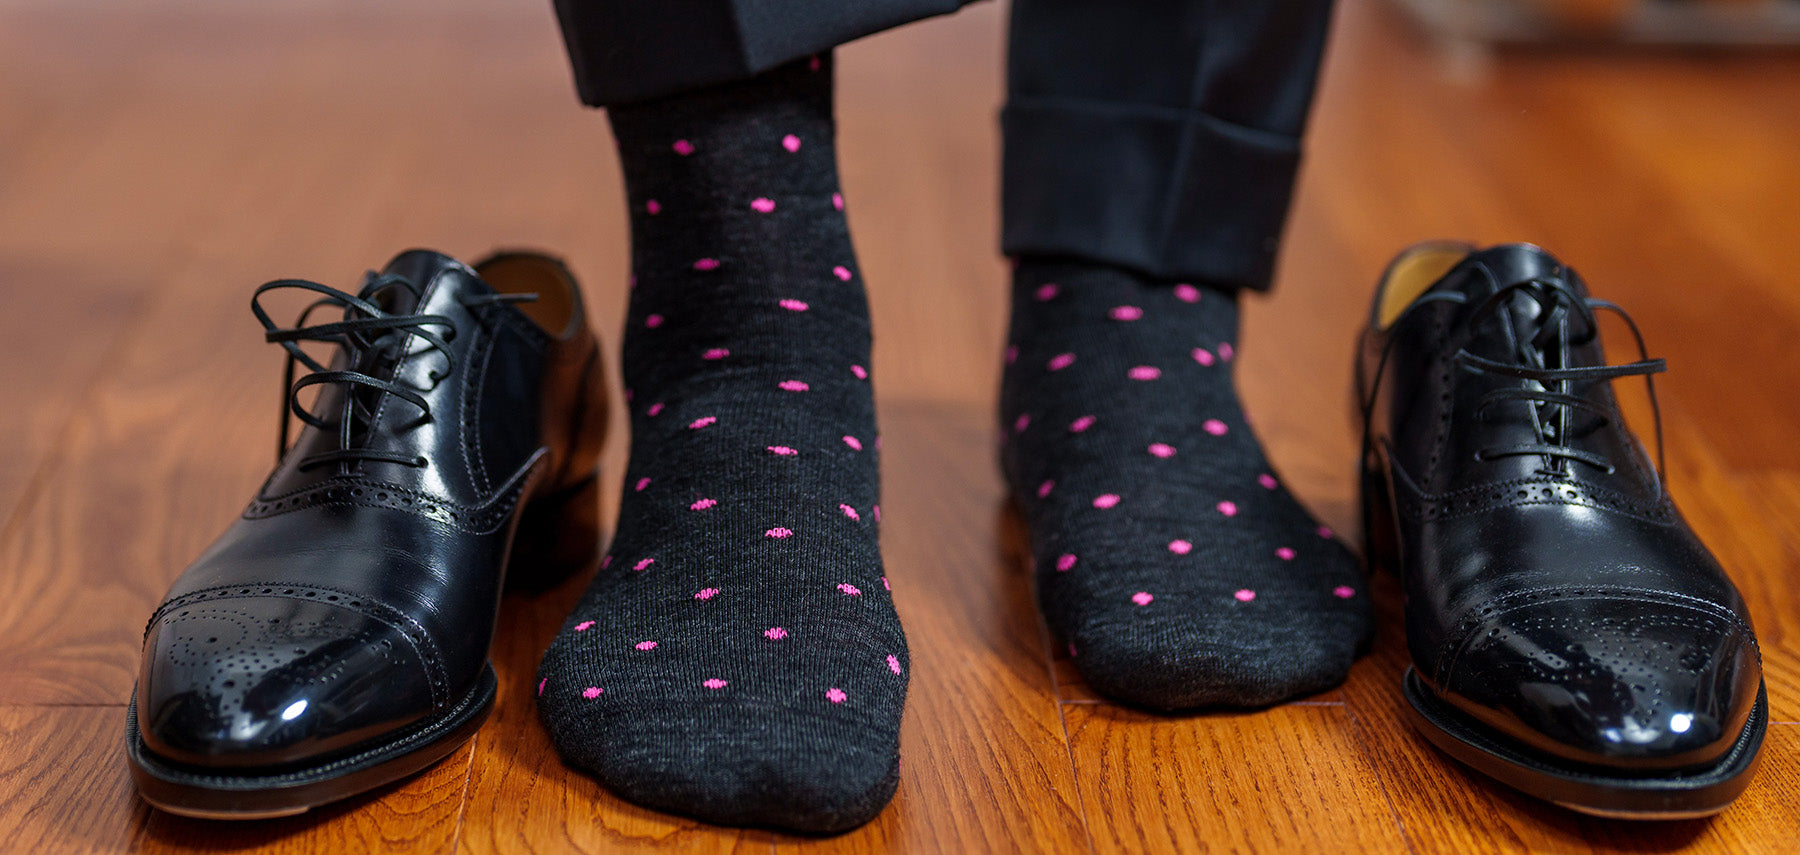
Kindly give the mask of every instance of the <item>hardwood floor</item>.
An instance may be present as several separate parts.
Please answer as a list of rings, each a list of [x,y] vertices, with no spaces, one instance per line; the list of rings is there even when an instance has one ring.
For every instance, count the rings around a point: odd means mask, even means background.
[[[627,805],[558,762],[535,718],[528,675],[582,583],[506,602],[495,660],[503,683],[497,712],[472,744],[415,780],[299,819],[232,826],[184,820],[144,808],[127,781],[120,743],[143,622],[175,575],[238,511],[270,463],[280,361],[245,308],[250,286],[283,275],[343,283],[410,244],[471,256],[496,245],[546,246],[566,254],[585,281],[602,330],[619,329],[627,261],[619,181],[602,116],[576,108],[548,4],[442,0],[113,3],[108,0],[8,0],[0,5],[0,460],[0,846],[8,851],[621,851],[1028,851],[1790,852],[1800,850],[1800,593],[1800,238],[1800,56],[1784,53],[1503,53],[1482,77],[1448,67],[1384,2],[1343,0],[1276,293],[1250,301],[1239,382],[1282,474],[1334,529],[1356,530],[1348,355],[1375,274],[1402,245],[1426,237],[1539,241],[1580,267],[1599,293],[1627,306],[1672,370],[1660,384],[1672,491],[1748,596],[1761,634],[1773,719],[1759,777],[1739,803],[1712,820],[1632,825],[1577,816],[1501,789],[1447,762],[1407,728],[1396,680],[1405,660],[1393,582],[1377,578],[1382,634],[1342,688],[1267,711],[1160,718],[1098,702],[1044,638],[993,458],[993,415],[1007,266],[994,252],[1003,9],[991,4],[860,42],[841,52],[844,179],[874,304],[887,453],[886,558],[915,658],[900,795],[875,823],[828,841],[706,826]]]

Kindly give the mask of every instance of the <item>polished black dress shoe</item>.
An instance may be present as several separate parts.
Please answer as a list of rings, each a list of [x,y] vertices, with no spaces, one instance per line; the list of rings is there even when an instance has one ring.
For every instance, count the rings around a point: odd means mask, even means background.
[[[1638,342],[1639,361],[1608,366],[1598,334],[1596,310],[1623,311],[1589,296],[1580,277],[1537,247],[1513,244],[1480,251],[1458,244],[1427,244],[1410,249],[1391,265],[1378,291],[1359,359],[1358,380],[1366,417],[1363,494],[1366,542],[1371,561],[1396,569],[1402,576],[1408,644],[1413,658],[1403,686],[1421,733],[1453,758],[1521,791],[1588,813],[1631,818],[1689,817],[1716,813],[1742,792],[1752,775],[1768,718],[1759,651],[1744,602],[1721,568],[1674,507],[1648,454],[1626,427],[1608,381],[1663,371]]]
[[[597,558],[597,460],[607,409],[600,355],[572,275],[554,259],[527,253],[500,254],[472,269],[444,255],[416,250],[400,255],[353,294],[298,279],[272,282],[257,289],[252,310],[290,356],[284,393],[303,429],[290,447],[284,408],[280,462],[240,518],[183,573],[149,621],[126,733],[132,775],[146,801],[177,814],[214,818],[255,818],[293,814],[394,781],[430,766],[469,739],[493,706],[497,683],[487,657],[504,583],[546,585]],[[278,328],[262,301],[286,290],[311,300],[296,328]],[[341,310],[341,316],[306,326],[317,309]],[[315,356],[302,343],[331,345]]]

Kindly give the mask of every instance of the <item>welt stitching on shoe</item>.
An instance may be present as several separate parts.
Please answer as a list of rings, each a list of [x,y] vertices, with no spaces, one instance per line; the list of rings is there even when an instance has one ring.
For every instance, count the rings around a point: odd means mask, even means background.
[[[448,694],[448,678],[439,652],[422,625],[402,612],[364,595],[335,587],[286,582],[267,582],[213,587],[191,592],[171,600],[156,610],[147,623],[144,632],[145,639],[158,621],[177,609],[212,600],[246,596],[277,597],[305,601],[321,602],[355,611],[365,616],[382,622],[401,632],[412,644],[426,666],[434,705],[444,703]]]
[[[1714,619],[1721,619],[1740,629],[1750,640],[1760,659],[1760,646],[1751,628],[1735,614],[1697,597],[1657,590],[1613,585],[1592,585],[1574,589],[1555,587],[1529,589],[1504,595],[1479,608],[1471,607],[1439,646],[1433,671],[1435,685],[1443,686],[1466,644],[1474,640],[1473,631],[1493,615],[1501,613],[1517,602],[1531,603],[1543,599],[1589,599],[1620,598],[1642,603],[1650,603],[1688,608]]]

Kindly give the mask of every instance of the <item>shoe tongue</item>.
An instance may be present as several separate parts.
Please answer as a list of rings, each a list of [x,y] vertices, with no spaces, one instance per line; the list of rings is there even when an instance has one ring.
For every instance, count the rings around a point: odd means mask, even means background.
[[[1497,246],[1471,254],[1466,263],[1483,267],[1491,274],[1491,278],[1484,276],[1470,276],[1464,286],[1473,297],[1484,298],[1511,284],[1534,279],[1548,279],[1566,280],[1575,285],[1572,273],[1547,251],[1535,245],[1524,243],[1517,243]]]
[[[452,268],[468,273],[474,279],[474,273],[460,262],[446,255],[431,250],[415,249],[400,253],[381,270],[381,277],[397,277],[411,284],[411,288],[398,285],[385,286],[362,295],[390,314],[405,314],[417,311],[425,290],[443,269]]]

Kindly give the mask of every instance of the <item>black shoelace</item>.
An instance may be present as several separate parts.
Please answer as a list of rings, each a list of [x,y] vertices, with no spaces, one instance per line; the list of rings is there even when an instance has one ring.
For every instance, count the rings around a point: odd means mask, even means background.
[[[1562,280],[1534,278],[1502,286],[1483,268],[1496,290],[1471,313],[1465,323],[1474,328],[1521,296],[1536,302],[1538,309],[1528,332],[1506,325],[1514,348],[1511,362],[1488,359],[1461,347],[1452,359],[1461,368],[1476,374],[1509,378],[1524,382],[1499,388],[1482,397],[1476,418],[1486,420],[1495,405],[1518,402],[1529,406],[1536,442],[1479,448],[1475,458],[1482,461],[1514,456],[1535,455],[1544,458],[1543,474],[1565,477],[1568,462],[1579,462],[1612,474],[1617,467],[1602,455],[1571,447],[1573,415],[1585,412],[1598,420],[1581,433],[1586,434],[1612,424],[1611,412],[1581,395],[1591,383],[1643,375],[1652,411],[1657,449],[1657,479],[1666,468],[1660,412],[1652,376],[1667,370],[1664,359],[1649,357],[1645,341],[1633,319],[1616,303],[1582,296]],[[1590,344],[1599,334],[1597,310],[1610,311],[1625,322],[1637,345],[1640,360],[1620,365],[1569,366],[1570,350]],[[1364,410],[1364,458],[1373,453],[1369,425],[1395,337],[1390,337],[1377,365]],[[1389,327],[1397,328],[1424,306],[1439,303],[1466,304],[1467,298],[1462,293],[1446,291],[1420,295]],[[1579,329],[1572,332],[1571,321],[1579,322]]]
[[[1580,462],[1612,474],[1616,466],[1599,454],[1570,447],[1573,416],[1585,412],[1597,420],[1585,433],[1607,427],[1613,420],[1609,409],[1593,403],[1583,393],[1590,384],[1631,376],[1644,376],[1655,416],[1659,471],[1663,467],[1661,422],[1651,375],[1666,371],[1665,360],[1650,358],[1638,326],[1621,307],[1606,301],[1582,297],[1562,280],[1535,278],[1503,286],[1476,308],[1467,322],[1476,327],[1520,296],[1537,303],[1537,311],[1530,323],[1536,329],[1520,330],[1509,324],[1514,352],[1512,362],[1490,360],[1462,348],[1454,357],[1458,366],[1477,374],[1524,380],[1521,385],[1498,388],[1484,396],[1477,409],[1477,418],[1485,419],[1494,405],[1516,402],[1526,403],[1537,442],[1480,448],[1475,455],[1480,460],[1533,455],[1543,457],[1545,474],[1562,476],[1569,462]],[[1610,311],[1622,319],[1634,335],[1640,360],[1618,365],[1579,366],[1569,364],[1571,350],[1592,343],[1599,333],[1596,310]]]
[[[423,468],[429,461],[422,456],[367,447],[381,400],[387,395],[416,407],[421,423],[432,420],[431,406],[422,393],[430,391],[454,370],[455,357],[449,346],[457,331],[453,320],[445,315],[389,312],[380,307],[393,288],[404,289],[415,306],[424,298],[418,286],[402,276],[369,272],[356,295],[307,280],[285,279],[265,283],[254,292],[251,309],[265,328],[265,341],[280,344],[288,353],[283,375],[283,395],[278,459],[288,452],[290,436],[289,413],[309,425],[337,433],[337,448],[307,455],[296,464],[301,471],[324,465],[376,461]],[[415,336],[443,357],[443,367],[428,374],[431,385],[419,390],[389,378]],[[264,293],[285,289],[305,290],[323,295],[303,309],[292,328],[279,327],[260,304]],[[318,385],[345,386],[335,419],[315,414],[300,403],[301,390]],[[342,368],[332,368],[303,351],[302,342],[336,344],[343,350]],[[464,306],[536,300],[536,294],[494,294],[463,299]],[[343,309],[343,320],[307,326],[307,320],[316,309],[332,305]],[[296,363],[302,364],[311,372],[295,380]]]

